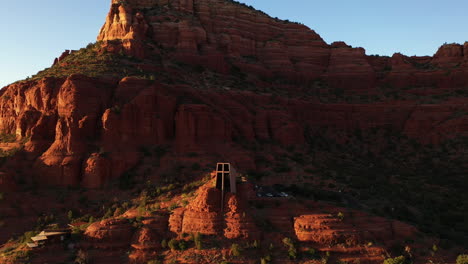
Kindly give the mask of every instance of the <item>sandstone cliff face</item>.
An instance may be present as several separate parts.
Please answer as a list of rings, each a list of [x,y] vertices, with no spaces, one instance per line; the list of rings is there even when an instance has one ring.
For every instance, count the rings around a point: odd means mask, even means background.
[[[11,100],[4,100],[2,107],[2,131],[8,134],[17,133],[18,139],[31,137],[26,146],[26,150],[38,156],[34,165],[37,170],[36,176],[40,183],[56,185],[81,185],[91,188],[96,188],[117,177],[135,165],[141,157],[138,149],[142,146],[168,144],[174,144],[176,150],[182,152],[208,150],[217,151],[231,151],[234,137],[242,137],[250,140],[261,139],[269,139],[276,140],[286,145],[303,143],[303,137],[299,123],[292,118],[294,113],[279,111],[252,114],[250,109],[255,107],[255,98],[249,99],[249,94],[220,95],[214,92],[205,92],[201,95],[192,94],[187,87],[178,87],[149,83],[144,80],[125,78],[119,82],[75,75],[63,80],[48,79],[38,82],[26,83],[12,86],[4,93],[4,97],[11,96]],[[197,99],[198,104],[177,102],[181,96]],[[246,106],[241,103],[247,98],[251,102]],[[245,157],[239,157],[239,163],[245,164]],[[267,97],[259,99],[267,102],[272,101]],[[248,163],[245,168],[251,168],[252,164]]]
[[[331,87],[349,90],[363,90],[368,92],[373,88],[375,88],[376,75],[373,69],[369,63],[363,48],[352,48],[343,43],[333,43],[331,46],[331,54],[326,76],[327,80]]]
[[[332,214],[318,214],[302,215],[294,219],[294,227],[297,238],[301,241],[310,241],[321,244],[337,244],[344,243],[348,245],[356,245],[366,243],[366,241],[381,241],[391,246],[392,241],[396,241],[403,240],[408,237],[413,237],[417,231],[414,227],[398,222],[392,221],[384,218],[374,217],[357,211],[345,212],[343,218],[338,218],[339,210]]]
[[[161,249],[160,240],[160,236],[152,229],[147,227],[143,227],[135,233],[133,239],[132,248],[134,248],[133,253],[129,257],[131,263],[143,263],[147,262],[153,258],[157,257],[157,251]]]
[[[216,1],[182,0],[169,2],[164,0],[159,1],[128,1],[124,3],[113,1],[111,10],[99,35],[98,40],[107,42],[109,46],[115,45],[110,41],[117,40],[122,40],[121,47],[130,54],[143,57],[149,53],[148,49],[142,48],[141,40],[148,38],[167,48],[175,48],[177,53],[186,55],[177,57],[186,61],[208,66],[222,66],[227,58],[255,57],[262,66],[284,76],[296,76],[296,69],[305,72],[297,74],[309,79],[317,77],[325,71],[330,52],[325,42],[314,32],[304,26],[280,21],[276,21],[263,14],[233,3]],[[242,68],[243,64],[239,61],[238,66]],[[154,11],[147,11],[150,7]]]
[[[466,85],[468,77],[457,75],[458,67],[466,65],[466,45],[451,44],[443,45],[433,57],[407,57],[397,54],[391,58],[366,56],[364,49],[351,47],[343,42],[338,42],[328,45],[313,31],[302,25],[285,22],[271,18],[260,12],[232,2],[208,0],[172,1],[131,1],[113,1],[108,17],[98,36],[98,41],[103,41],[110,51],[122,50],[132,55],[142,58],[161,53],[157,46],[172,49],[172,58],[192,64],[201,65],[220,72],[227,73],[232,65],[247,73],[253,73],[264,78],[285,78],[297,82],[312,81],[320,77],[328,81],[329,85],[334,88],[371,93],[376,86],[389,83],[397,87],[414,86],[432,86],[457,85],[461,82]],[[375,70],[382,71],[389,69],[397,72],[387,72],[383,79]],[[451,68],[455,72],[448,78],[443,76],[447,68]],[[420,73],[429,69],[433,70],[430,74]],[[150,45],[143,44],[144,40],[154,42]],[[379,76],[382,82],[378,82]]]
[[[83,156],[87,150],[87,145],[95,139],[98,122],[100,115],[108,100],[110,91],[108,83],[102,82],[94,82],[90,79],[83,76],[70,76],[61,87],[57,95],[57,121],[55,129],[55,139],[51,146],[42,155],[37,161],[36,165],[39,170],[46,170],[42,173],[47,174],[47,178],[41,180],[50,180],[59,184],[66,185],[75,185],[79,183],[81,176],[81,169]]]
[[[457,44],[446,44],[442,46],[441,46],[434,56],[433,62],[438,65],[442,67],[455,67],[463,63],[464,63],[464,46]]]
[[[240,238],[250,240],[257,240],[261,237],[261,233],[258,227],[257,227],[253,218],[250,214],[247,209],[247,197],[245,192],[240,192],[238,195],[228,194],[226,198],[227,200],[227,206],[225,216],[225,221],[224,236],[229,239],[233,239]]]
[[[89,245],[87,246],[103,249],[116,249],[127,248],[130,244],[132,239],[133,233],[132,227],[127,219],[110,219],[104,220],[91,224],[86,230],[85,235],[87,239]]]
[[[212,182],[198,189],[197,197],[185,208],[179,208],[174,211],[169,220],[169,226],[171,231],[177,234],[188,233],[198,233],[206,235],[222,235],[229,239],[241,238],[251,240],[259,239],[261,235],[260,232],[248,210],[247,203],[251,194],[248,192],[252,190],[252,185],[240,185],[240,189],[237,194],[226,193],[224,199],[223,207],[221,207],[221,191],[212,187]]]
[[[178,234],[185,233],[198,233],[208,235],[217,235],[221,233],[223,223],[221,211],[221,191],[211,187],[204,187],[199,190],[197,198],[188,205],[187,208],[180,208],[170,217],[169,222],[171,231]]]
[[[56,185],[81,185],[92,188],[99,187],[120,175],[137,164],[141,158],[140,147],[169,144],[178,152],[205,151],[216,153],[230,153],[242,170],[256,167],[245,158],[249,153],[239,154],[238,138],[248,142],[265,141],[278,142],[285,146],[304,143],[304,130],[306,126],[314,131],[321,128],[333,128],[351,132],[357,129],[369,129],[375,127],[390,127],[426,143],[437,143],[444,139],[465,135],[468,120],[465,114],[468,110],[463,101],[452,100],[435,105],[422,105],[415,102],[387,102],[367,104],[324,104],[305,100],[280,98],[248,92],[231,91],[220,94],[215,91],[202,91],[193,95],[189,87],[179,87],[126,78],[119,82],[72,75],[68,80],[50,79],[12,85],[6,89],[2,100],[0,125],[3,133],[16,134],[18,139],[31,138],[24,148],[38,157],[34,163],[37,178],[40,183]],[[197,104],[180,102],[181,97],[196,98]]]

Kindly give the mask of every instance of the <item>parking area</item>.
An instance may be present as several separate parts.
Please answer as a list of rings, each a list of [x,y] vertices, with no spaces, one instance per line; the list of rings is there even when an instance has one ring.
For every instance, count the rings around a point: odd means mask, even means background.
[[[285,198],[288,197],[292,197],[290,194],[283,192],[278,191],[273,188],[274,187],[268,186],[263,186],[255,185],[255,189],[257,197],[272,197],[270,198],[277,197],[281,197]]]

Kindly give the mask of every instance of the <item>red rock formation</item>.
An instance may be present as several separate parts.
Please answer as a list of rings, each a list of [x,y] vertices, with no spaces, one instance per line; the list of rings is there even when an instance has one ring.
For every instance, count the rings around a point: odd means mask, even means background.
[[[310,79],[318,76],[325,70],[329,52],[327,46],[320,37],[314,32],[301,25],[276,21],[265,15],[233,3],[209,0],[205,1],[172,1],[169,6],[168,1],[132,1],[124,3],[113,1],[111,9],[97,40],[105,41],[109,47],[116,44],[108,41],[121,40],[121,45],[129,54],[144,57],[146,49],[140,45],[143,38],[150,35],[152,40],[167,48],[176,48],[178,52],[191,56],[178,57],[190,61],[198,57],[198,63],[207,66],[220,65],[220,63],[213,63],[210,59],[205,62],[207,58],[224,61],[222,57],[212,56],[213,52],[222,54],[229,57],[250,56],[258,57],[263,65],[284,76],[291,77],[298,75]],[[148,7],[162,10],[154,14],[146,14],[140,10]],[[306,70],[309,75],[295,73],[296,68],[302,70]],[[195,22],[191,20],[191,16],[195,18]],[[171,10],[177,12],[171,15]],[[177,15],[182,14],[188,13],[191,15]]]
[[[233,153],[233,158],[241,153],[233,148],[234,138],[243,138],[251,141],[260,140],[274,140],[286,145],[304,143],[303,128],[306,124],[311,128],[330,127],[352,131],[357,128],[366,129],[374,127],[390,126],[424,142],[437,143],[444,139],[464,134],[466,123],[465,115],[457,114],[467,111],[462,101],[454,102],[449,101],[436,105],[417,105],[413,102],[361,104],[324,104],[294,99],[274,99],[266,95],[256,95],[249,92],[227,92],[222,95],[215,92],[203,92],[203,96],[183,92],[186,88],[168,87],[125,78],[116,87],[114,82],[92,79],[80,76],[73,76],[64,82],[57,78],[12,85],[5,90],[3,97],[9,96],[12,100],[4,100],[0,108],[1,112],[0,127],[7,133],[17,133],[19,138],[31,136],[26,146],[26,150],[42,155],[36,162],[41,182],[51,184],[81,184],[92,188],[102,186],[106,181],[118,177],[137,163],[140,158],[139,147],[163,144],[174,144],[180,152],[199,150],[206,150],[221,153]],[[200,100],[201,104],[177,104],[179,94]],[[244,157],[239,157],[240,170],[256,167]],[[116,91],[115,104],[109,97],[112,89]],[[282,109],[268,110],[274,104]],[[244,156],[250,154],[242,151]],[[100,149],[101,154],[95,154]]]
[[[344,90],[361,90],[368,91],[375,87],[375,81],[376,77],[373,69],[368,62],[364,48],[352,48],[343,43],[333,43],[331,46],[331,53],[326,79],[332,88],[340,88]]]
[[[213,113],[209,107],[205,105],[182,105],[179,109],[175,117],[176,127],[176,141],[178,145],[178,149],[185,151],[197,150],[200,144],[206,144],[207,146],[216,142],[231,142],[231,125],[228,123],[221,117],[215,113]]]
[[[179,234],[183,233],[182,232],[182,225],[185,208],[177,208],[173,210],[171,215],[169,218],[169,230],[174,233]]]
[[[203,92],[203,96],[182,92],[189,88],[168,87],[125,78],[116,87],[114,82],[104,81],[77,76],[73,76],[64,81],[50,78],[45,80],[12,85],[5,90],[3,97],[9,96],[12,100],[4,100],[0,108],[1,112],[0,128],[7,133],[17,133],[19,138],[31,136],[26,146],[26,150],[42,155],[36,162],[41,182],[51,184],[82,184],[92,188],[102,186],[106,181],[116,178],[136,164],[141,157],[137,150],[142,146],[174,144],[180,152],[191,151],[211,151],[221,153],[233,153],[232,157],[239,156],[240,169],[255,168],[253,164],[245,158],[251,154],[242,152],[245,157],[240,157],[236,149],[234,139],[242,138],[251,141],[273,140],[287,145],[304,143],[303,130],[306,124],[311,128],[330,127],[352,131],[357,128],[366,129],[374,127],[390,126],[424,142],[437,143],[444,139],[464,134],[466,123],[465,115],[457,114],[468,110],[462,102],[449,101],[436,105],[418,105],[412,102],[361,104],[321,104],[304,100],[273,98],[267,95],[256,95],[249,92],[226,92],[222,95],[215,92]],[[177,98],[181,95],[200,100],[200,104],[177,104]],[[114,102],[110,101],[110,93],[115,88]],[[282,109],[271,110],[273,104]]]
[[[301,241],[310,241],[321,244],[332,245],[343,243],[350,245],[357,245],[373,241],[379,241],[390,246],[392,241],[400,241],[413,236],[418,232],[414,227],[398,222],[378,217],[374,217],[358,211],[344,211],[342,219],[338,216],[339,210],[332,214],[314,214],[302,215],[294,219],[294,227],[297,238]]]
[[[444,45],[434,57],[407,57],[397,53],[391,58],[366,55],[364,49],[351,47],[342,42],[327,45],[315,32],[302,25],[277,20],[233,2],[209,0],[178,0],[169,2],[165,0],[112,1],[111,9],[98,38],[109,51],[117,53],[121,50],[146,60],[141,67],[178,79],[188,79],[188,85],[164,84],[134,77],[96,78],[74,75],[64,78],[51,78],[15,83],[2,90],[0,105],[0,132],[16,135],[18,140],[30,138],[25,147],[33,159],[35,170],[33,174],[39,183],[57,185],[81,185],[96,189],[137,165],[141,159],[140,148],[157,145],[167,145],[179,153],[197,151],[220,155],[230,155],[242,171],[255,168],[253,153],[243,150],[247,144],[268,141],[277,142],[285,146],[304,144],[304,127],[316,130],[326,127],[349,131],[385,126],[400,131],[425,143],[438,143],[445,139],[466,134],[467,120],[461,113],[467,110],[462,99],[424,106],[412,99],[361,104],[343,103],[331,104],[318,102],[317,97],[304,95],[316,93],[312,84],[321,78],[325,89],[343,94],[376,95],[387,89],[391,92],[425,96],[449,92],[468,86],[466,63],[467,45]],[[243,91],[222,85],[198,89],[195,83],[199,80],[184,70],[166,67],[164,62],[155,67],[151,62],[156,56],[166,62],[180,61],[193,65],[202,65],[221,73],[217,78],[226,80],[243,72],[245,76],[239,81],[252,82],[259,89],[276,89],[267,93]]]
[[[59,63],[64,59],[70,55],[71,53],[71,51],[69,50],[65,50],[61,55],[60,57],[55,59],[53,65],[53,66],[58,64]]]
[[[394,71],[410,71],[414,69],[414,67],[410,61],[410,59],[406,56],[400,53],[396,53],[391,57],[390,61],[389,70]]]
[[[153,215],[150,217],[146,217],[142,222],[145,226],[149,228],[157,234],[163,235],[167,233],[168,229],[168,225],[169,215],[165,214],[157,213],[159,214]]]
[[[456,66],[464,62],[464,47],[463,45],[455,44],[445,44],[439,48],[435,55],[434,54],[433,63],[435,64],[442,67],[451,67]]]
[[[129,247],[132,241],[133,233],[132,227],[127,219],[108,219],[102,221],[91,224],[86,230],[84,234],[86,238],[86,245],[89,247],[103,249],[108,249],[125,248]]]
[[[211,187],[205,186],[199,189],[197,197],[184,209],[180,209],[171,216],[169,221],[171,231],[178,233],[197,233],[209,235],[215,235],[220,234],[222,229],[221,200],[221,195],[220,191]]]
[[[26,142],[24,148],[13,160],[23,159],[26,174],[42,185],[80,185],[87,188],[100,188],[141,164],[156,171],[152,177],[158,178],[163,170],[186,158],[188,152],[196,152],[199,156],[189,161],[229,159],[241,172],[268,165],[254,163],[258,154],[266,154],[268,163],[289,146],[306,149],[304,133],[327,130],[330,135],[382,127],[389,127],[421,142],[437,144],[446,139],[468,135],[468,110],[465,97],[468,84],[468,43],[443,45],[433,57],[412,57],[396,54],[391,57],[367,56],[363,48],[354,48],[341,41],[328,45],[313,31],[302,25],[284,22],[230,1],[210,0],[113,0],[106,22],[99,34],[100,54],[115,53],[116,65],[152,73],[152,78],[129,77],[118,73],[93,78],[82,75],[37,79],[15,83],[0,91],[0,133],[16,135],[17,147]],[[304,206],[293,199],[255,197],[249,188],[240,187],[238,195],[227,194],[221,207],[221,192],[208,184],[199,189],[197,197],[184,208],[175,209],[170,215],[146,215],[137,233],[127,220],[136,216],[126,212],[121,219],[110,219],[91,224],[86,230],[83,247],[103,251],[94,261],[98,263],[115,263],[121,260],[121,251],[131,249],[130,262],[145,263],[162,250],[159,246],[161,239],[185,233],[221,235],[229,239],[246,239],[296,237],[307,245],[319,246],[321,251],[330,251],[343,261],[366,263],[382,263],[383,247],[416,235],[417,229],[406,224],[323,204],[311,209],[312,202]],[[155,165],[142,149],[161,149],[170,152]],[[12,174],[0,175],[0,192],[16,189]],[[2,214],[12,218],[22,216],[15,208],[2,207]],[[281,232],[261,233],[254,222],[263,223]],[[267,204],[261,211],[247,206],[246,200]],[[59,62],[71,53],[66,51],[57,61],[52,72],[66,66]],[[430,104],[421,103],[435,95],[448,95]],[[378,241],[382,246],[367,246],[370,241]],[[337,217],[340,210],[344,212],[344,220]],[[123,57],[122,52],[137,58]]]
[[[138,12],[134,13],[131,6],[122,2],[113,1],[110,12],[107,17],[106,22],[101,31],[98,37],[98,40],[107,40],[122,39],[121,48],[126,50],[138,57],[143,57],[145,53],[144,47],[141,41],[144,39],[149,27],[142,13]]]
[[[252,186],[243,184],[239,185],[239,189],[237,194],[228,193],[226,197],[226,206],[224,218],[226,225],[224,232],[224,236],[229,239],[241,238],[251,240],[258,240],[261,234],[252,217],[249,213],[247,209],[247,202],[249,199],[249,193],[252,189]]]
[[[44,181],[64,185],[75,185],[79,183],[81,171],[81,160],[86,149],[86,140],[94,140],[100,114],[107,103],[110,94],[109,84],[96,82],[88,77],[77,75],[72,75],[63,83],[57,95],[57,114],[58,118],[55,135],[55,140],[46,152],[37,160],[36,167],[46,175]],[[98,90],[97,85],[102,86]]]
[[[138,250],[153,250],[161,247],[157,234],[151,229],[145,227],[136,232],[133,239],[132,247]]]
[[[174,117],[176,109],[176,98],[162,95],[157,87],[153,86],[148,87],[146,82],[133,80],[125,77],[120,83],[116,91],[116,97],[117,103],[113,108],[107,109],[102,116],[104,148],[113,152],[140,146],[146,144],[152,145],[168,143],[174,137]],[[125,144],[123,148],[115,142],[121,142]]]
[[[252,186],[239,185],[239,190],[238,194],[227,193],[225,197],[223,209],[224,215],[221,211],[221,191],[215,188],[210,187],[211,183],[199,188],[197,197],[185,208],[179,208],[174,211],[169,220],[169,226],[171,231],[178,234],[187,233],[198,233],[208,235],[219,235],[223,233],[225,237],[230,239],[241,238],[252,240],[259,239],[260,233],[256,227],[252,218],[247,209],[246,203],[251,195]]]
[[[83,175],[82,185],[87,188],[98,188],[102,186],[106,183],[111,179],[111,168],[110,160],[106,157],[97,153],[93,153],[86,162],[85,169]]]
[[[360,260],[361,263],[381,263],[384,259],[385,253],[396,244],[401,244],[410,237],[414,237],[418,234],[418,230],[414,227],[404,223],[383,218],[371,215],[363,212],[317,204],[313,209],[303,215],[303,210],[298,217],[294,217],[294,230],[298,240],[307,243],[312,243],[317,246],[323,251],[329,251],[332,255],[343,261],[353,261]],[[325,210],[328,213],[320,213]],[[375,241],[378,245],[373,245]]]
[[[161,248],[160,239],[156,232],[149,228],[143,227],[135,233],[132,244],[131,246],[135,249],[129,257],[131,263],[145,263],[152,259],[154,259],[157,255],[157,250]]]

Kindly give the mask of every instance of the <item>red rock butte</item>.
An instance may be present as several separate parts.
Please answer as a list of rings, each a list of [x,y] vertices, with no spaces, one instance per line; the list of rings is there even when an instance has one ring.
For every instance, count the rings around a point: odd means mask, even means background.
[[[96,252],[95,263],[118,263],[126,251],[129,263],[145,263],[164,251],[166,257],[182,258],[189,255],[165,249],[160,240],[176,237],[190,244],[186,234],[203,234],[222,249],[204,252],[214,264],[225,260],[231,241],[265,240],[263,249],[276,256],[278,263],[289,263],[290,259],[279,254],[292,244],[284,237],[291,237],[310,248],[298,248],[305,256],[315,247],[323,258],[333,251],[332,260],[360,263],[382,263],[390,249],[409,243],[417,249],[400,249],[401,254],[418,256],[416,263],[453,261],[452,251],[427,250],[444,239],[467,241],[466,214],[466,149],[468,130],[468,44],[445,44],[431,57],[409,57],[398,53],[391,57],[368,56],[363,48],[354,48],[343,42],[328,44],[315,32],[302,24],[279,20],[244,4],[229,0],[113,0],[109,13],[95,43],[77,51],[66,51],[56,59],[51,67],[26,80],[14,83],[0,90],[0,191],[19,198],[28,197],[34,202],[8,207],[0,195],[0,213],[22,224],[12,228],[0,222],[0,244],[38,218],[39,208],[48,206],[53,211],[87,212],[90,224],[83,233],[80,249]],[[224,196],[208,180],[197,181],[218,162],[230,162],[244,178],[238,193]],[[36,187],[85,187],[78,190],[68,188],[59,207],[55,188],[53,198],[43,196],[51,188],[40,188],[41,196],[21,191]],[[426,237],[415,226],[389,218],[412,222],[441,238]],[[104,207],[104,203],[113,203],[100,221],[92,221]],[[143,196],[132,200],[134,207],[122,201],[139,192]],[[273,195],[275,187],[293,195]],[[103,199],[87,203],[85,194]]]
[[[303,25],[274,19],[261,12],[230,1],[207,0],[112,1],[111,9],[97,39],[102,43],[101,52],[123,53],[142,59],[141,68],[154,68],[156,74],[165,70],[176,80],[185,72],[164,69],[164,62],[155,67],[148,62],[157,57],[206,68],[225,76],[237,74],[249,85],[258,88],[255,92],[222,84],[205,89],[193,89],[189,83],[170,84],[129,77],[117,78],[76,75],[65,77],[51,77],[12,84],[1,91],[3,99],[0,105],[0,130],[8,134],[16,134],[17,139],[31,138],[26,144],[34,164],[36,176],[41,183],[56,185],[82,185],[88,187],[98,187],[133,167],[139,160],[137,149],[141,145],[171,144],[178,152],[205,151],[231,153],[234,163],[242,169],[255,169],[255,163],[232,139],[242,138],[248,141],[273,140],[286,146],[304,143],[304,128],[320,129],[325,127],[348,131],[378,127],[390,127],[426,143],[435,143],[448,138],[467,135],[468,116],[453,114],[468,111],[465,101],[456,96],[449,96],[436,103],[425,103],[415,97],[431,99],[433,95],[453,94],[468,86],[468,45],[449,44],[441,47],[434,57],[409,57],[399,54],[390,57],[366,56],[364,48],[352,48],[341,41],[328,45],[312,30]],[[96,150],[103,149],[110,155],[100,155]],[[271,89],[288,96],[275,96]]]

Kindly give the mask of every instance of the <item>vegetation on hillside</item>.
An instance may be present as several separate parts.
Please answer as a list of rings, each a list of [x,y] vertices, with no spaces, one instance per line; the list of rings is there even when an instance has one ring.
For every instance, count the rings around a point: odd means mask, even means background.
[[[339,143],[324,130],[316,134],[307,134],[309,149],[308,155],[317,169],[317,173],[323,177],[334,180],[337,184],[336,190],[342,189],[370,208],[377,214],[417,224],[425,232],[434,234],[446,239],[452,239],[465,244],[468,240],[468,178],[466,174],[468,161],[468,155],[464,149],[468,144],[468,139],[462,138],[448,140],[439,145],[424,145],[395,131],[383,128],[366,131],[357,130],[354,134],[349,136],[345,143]]]
[[[140,66],[141,61],[134,57],[126,56],[123,52],[117,53],[108,52],[102,48],[101,42],[87,44],[88,46],[77,51],[73,51],[67,56],[56,64],[42,71],[31,77],[31,79],[40,79],[46,77],[66,77],[72,74],[81,74],[92,77],[107,77],[105,76],[115,77],[136,76],[144,78],[150,78],[150,74],[144,71]]]

